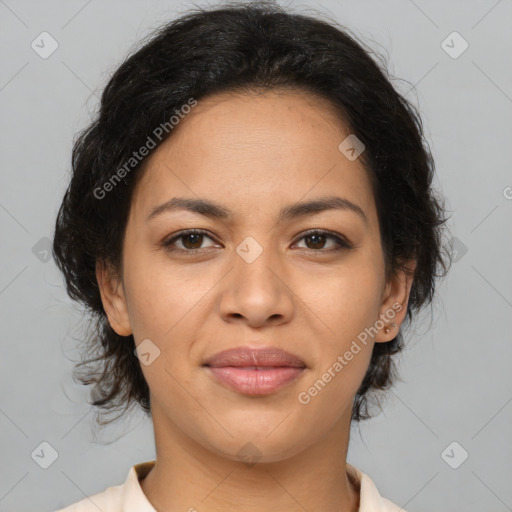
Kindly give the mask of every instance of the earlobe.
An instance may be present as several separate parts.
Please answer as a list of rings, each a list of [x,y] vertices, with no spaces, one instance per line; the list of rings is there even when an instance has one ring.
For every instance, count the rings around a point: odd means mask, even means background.
[[[414,274],[417,264],[416,260],[410,260],[404,266],[406,270],[399,269],[387,284],[384,295],[379,318],[382,321],[378,324],[382,326],[375,337],[375,342],[386,342],[390,341],[396,337],[399,331],[400,326],[404,320],[407,313],[407,310],[411,288],[414,280]]]
[[[119,336],[128,336],[132,334],[126,301],[122,284],[116,274],[107,263],[97,261],[96,266],[96,276],[104,309],[111,327]]]

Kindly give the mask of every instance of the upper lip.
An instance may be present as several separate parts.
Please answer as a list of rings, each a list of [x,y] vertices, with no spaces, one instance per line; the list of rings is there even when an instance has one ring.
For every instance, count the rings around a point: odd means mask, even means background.
[[[236,367],[251,367],[255,366],[264,367],[291,367],[306,368],[305,363],[298,357],[282,349],[271,347],[266,347],[254,348],[245,346],[226,350],[215,354],[207,359],[203,366],[218,367],[225,367],[229,366]]]

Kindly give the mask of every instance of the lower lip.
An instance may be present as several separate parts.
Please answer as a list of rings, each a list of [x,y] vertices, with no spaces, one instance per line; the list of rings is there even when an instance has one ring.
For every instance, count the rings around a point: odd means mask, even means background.
[[[228,387],[243,394],[258,396],[269,394],[275,391],[298,378],[303,372],[305,368],[289,367],[276,367],[269,369],[253,369],[241,367],[207,367],[210,371],[217,379]]]

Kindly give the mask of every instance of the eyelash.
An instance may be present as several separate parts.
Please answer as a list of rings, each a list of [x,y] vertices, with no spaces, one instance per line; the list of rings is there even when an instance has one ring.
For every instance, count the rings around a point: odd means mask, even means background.
[[[353,246],[344,239],[330,232],[322,230],[311,230],[302,234],[302,236],[296,241],[300,241],[305,238],[314,235],[318,235],[325,236],[326,239],[334,241],[339,247],[332,249],[305,249],[314,253],[323,253],[338,252],[353,248]],[[173,247],[174,242],[191,234],[204,235],[214,241],[215,241],[206,231],[193,229],[183,231],[169,239],[167,239],[162,242],[162,246],[168,251],[173,252],[193,254],[203,249],[194,249],[186,250]]]

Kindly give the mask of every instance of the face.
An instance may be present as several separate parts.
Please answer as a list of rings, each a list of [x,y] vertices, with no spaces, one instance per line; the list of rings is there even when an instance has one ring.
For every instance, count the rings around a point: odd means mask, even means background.
[[[350,133],[324,100],[296,91],[273,91],[256,95],[220,94],[200,101],[165,143],[155,150],[134,193],[124,241],[122,274],[116,278],[99,265],[97,275],[110,324],[121,335],[131,334],[148,355],[141,367],[150,389],[153,420],[176,436],[192,439],[204,448],[234,460],[246,442],[256,446],[264,461],[282,460],[314,445],[321,439],[349,423],[353,398],[366,372],[374,343],[390,341],[404,317],[411,283],[401,274],[386,283],[377,214],[369,178],[360,159],[349,160],[337,147]],[[257,394],[229,387],[204,364],[216,352],[242,347],[274,347],[290,352],[304,363],[303,370],[293,370],[293,378],[282,385]],[[183,207],[162,207],[175,198],[207,201],[220,207],[216,216]],[[328,207],[289,210],[298,203],[320,201],[328,197],[351,207]],[[386,335],[384,329],[391,321],[398,325]],[[182,233],[193,228],[195,234]]]

